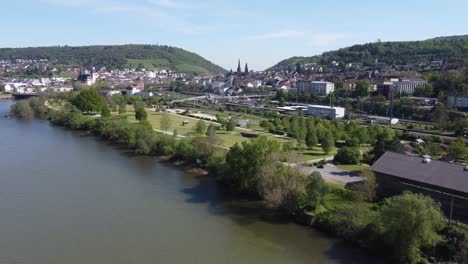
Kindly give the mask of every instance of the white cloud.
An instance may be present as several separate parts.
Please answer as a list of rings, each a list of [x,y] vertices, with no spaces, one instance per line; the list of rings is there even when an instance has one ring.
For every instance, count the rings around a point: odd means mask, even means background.
[[[293,30],[288,30],[286,31],[282,31],[264,34],[251,37],[252,39],[263,40],[275,39],[282,38],[292,38],[305,36],[306,34],[305,32]]]

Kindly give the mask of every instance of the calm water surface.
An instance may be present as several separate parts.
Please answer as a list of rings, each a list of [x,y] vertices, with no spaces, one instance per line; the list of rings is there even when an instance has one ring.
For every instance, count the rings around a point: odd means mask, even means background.
[[[174,167],[160,162],[156,158],[134,156],[85,134],[51,126],[45,121],[20,121],[3,117],[12,101],[0,101],[0,227],[0,263],[68,264],[175,263],[358,263],[369,261],[359,253],[311,229],[288,223],[267,220],[250,202],[227,202],[211,180],[195,178]]]

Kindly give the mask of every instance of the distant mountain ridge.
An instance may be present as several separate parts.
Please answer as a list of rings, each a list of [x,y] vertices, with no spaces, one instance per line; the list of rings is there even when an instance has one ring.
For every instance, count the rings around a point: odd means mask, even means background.
[[[373,64],[376,60],[390,64],[396,64],[400,65],[404,64],[422,62],[428,62],[436,60],[443,60],[449,62],[462,62],[467,63],[468,53],[468,35],[441,37],[420,41],[378,42],[352,46],[334,51],[326,52],[320,55],[305,57],[293,57],[282,61],[269,69],[274,70],[284,69],[299,64],[315,63],[328,64],[333,61],[348,63],[356,63]]]
[[[106,67],[112,69],[119,68],[143,66],[148,69],[167,69],[190,73],[191,72],[199,74],[204,73],[222,73],[227,71],[223,68],[209,61],[197,54],[179,48],[166,46],[152,45],[143,45],[132,44],[128,45],[118,45],[70,46],[36,47],[20,48],[0,48],[0,59],[47,59],[50,61],[56,61],[60,65],[79,66],[83,65],[87,66]]]

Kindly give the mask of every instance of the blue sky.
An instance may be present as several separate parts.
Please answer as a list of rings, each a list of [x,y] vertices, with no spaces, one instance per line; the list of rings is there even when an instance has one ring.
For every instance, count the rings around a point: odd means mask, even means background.
[[[236,68],[238,57],[243,62],[248,62],[251,69],[262,70],[283,59],[293,56],[308,56],[351,45],[376,41],[411,40],[418,40],[441,36],[468,34],[468,0],[390,0],[386,1],[372,0],[242,0],[232,1],[210,0],[16,0],[2,2],[2,26],[0,26],[1,47],[49,46],[56,45],[129,44],[162,44],[180,47],[197,53],[227,69]]]

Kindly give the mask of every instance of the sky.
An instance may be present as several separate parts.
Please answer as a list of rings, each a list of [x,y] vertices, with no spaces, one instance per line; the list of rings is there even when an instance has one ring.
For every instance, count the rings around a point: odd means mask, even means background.
[[[38,46],[116,44],[156,44],[174,46],[197,53],[216,64],[228,69],[236,69],[239,58],[244,66],[247,61],[251,70],[263,70],[284,59],[294,56],[310,56],[352,45],[373,42],[377,40],[392,41],[421,40],[439,36],[461,35],[468,34],[468,0],[287,0],[242,0],[232,1],[210,0],[10,0],[3,0],[1,6],[0,47],[27,47]]]

